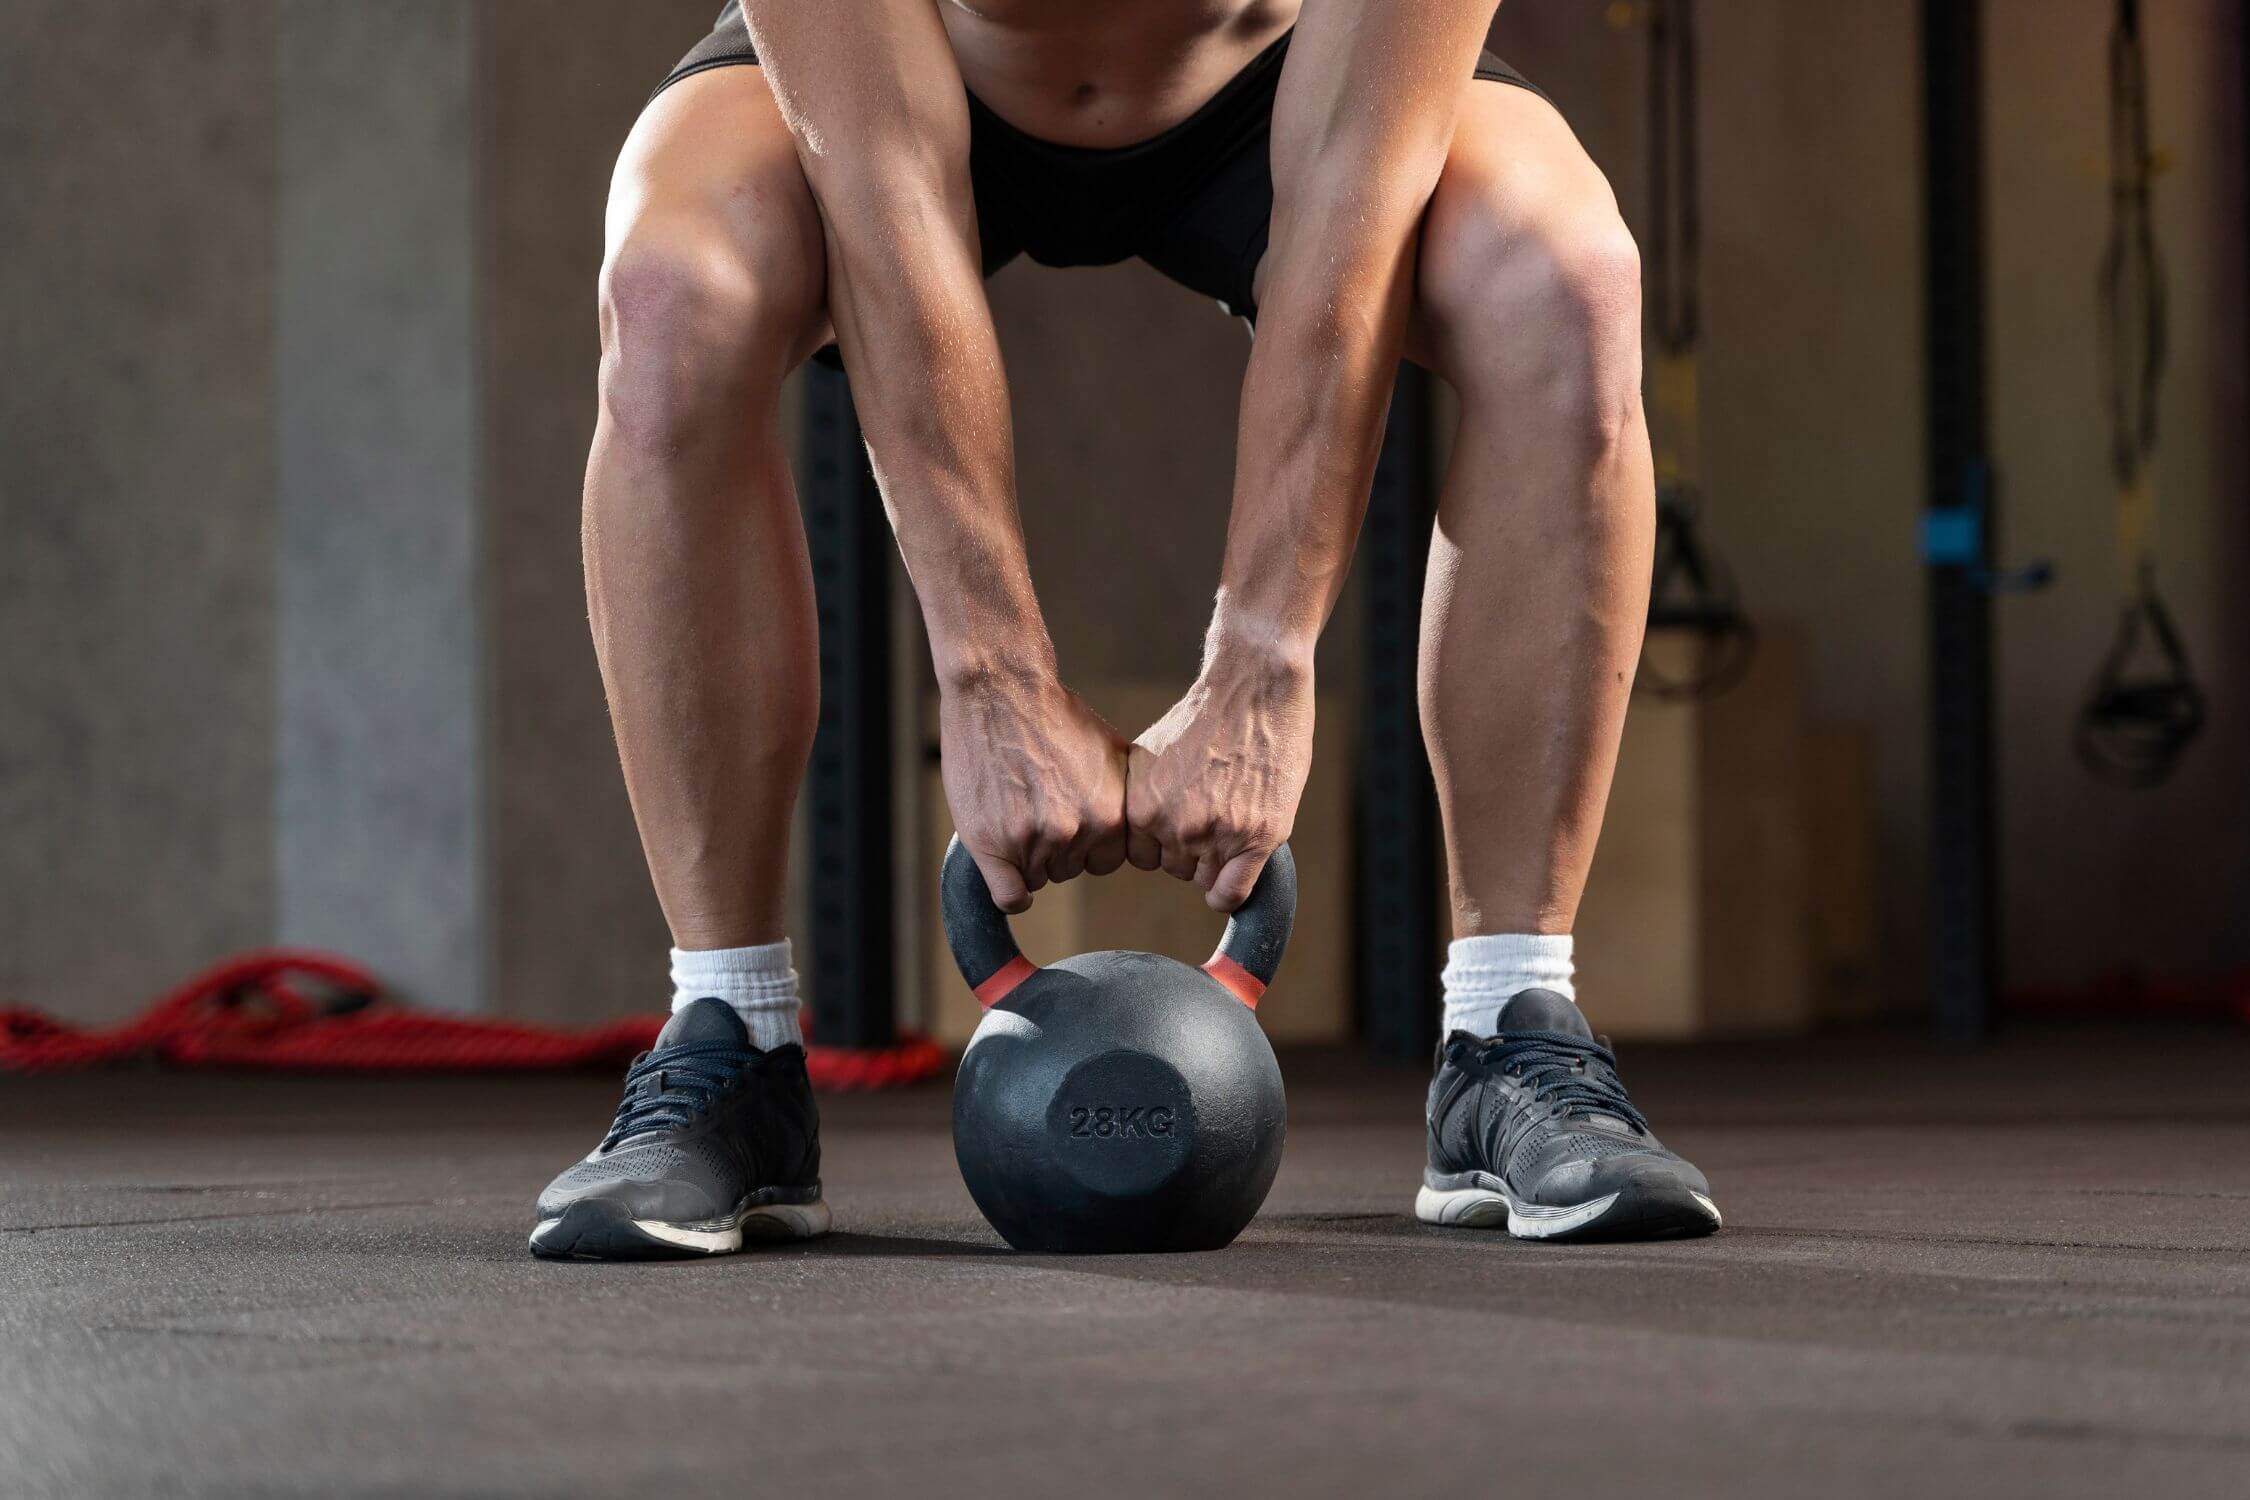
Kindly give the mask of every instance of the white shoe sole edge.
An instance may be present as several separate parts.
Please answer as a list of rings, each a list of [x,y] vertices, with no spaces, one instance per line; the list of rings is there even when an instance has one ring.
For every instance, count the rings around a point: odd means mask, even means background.
[[[632,1219],[634,1227],[653,1240],[709,1255],[739,1252],[747,1241],[773,1242],[814,1238],[830,1232],[832,1213],[822,1200],[806,1204],[775,1204],[755,1206],[745,1211],[732,1227],[710,1230],[686,1228],[663,1221]],[[533,1231],[531,1243],[560,1224],[560,1217],[540,1221]]]
[[[1417,1191],[1414,1210],[1418,1221],[1435,1225],[1477,1228],[1505,1228],[1512,1237],[1537,1240],[1568,1234],[1598,1220],[1617,1201],[1618,1193],[1567,1206],[1519,1205],[1495,1180],[1492,1185],[1440,1190],[1424,1186]],[[1716,1228],[1724,1223],[1719,1209],[1707,1195],[1690,1192]]]

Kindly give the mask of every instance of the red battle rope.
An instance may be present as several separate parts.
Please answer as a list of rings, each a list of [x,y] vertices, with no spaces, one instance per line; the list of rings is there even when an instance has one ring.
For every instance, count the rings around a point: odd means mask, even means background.
[[[385,999],[378,981],[365,968],[333,956],[296,949],[247,952],[202,971],[166,995],[136,1020],[107,1031],[73,1027],[32,1009],[0,1007],[0,1072],[39,1073],[83,1070],[149,1057],[177,1067],[369,1072],[524,1071],[620,1066],[650,1046],[664,1021],[662,1016],[635,1017],[580,1030],[431,1014]],[[919,1081],[941,1070],[946,1055],[927,1039],[911,1038],[882,1051],[808,1046],[808,1070],[815,1087],[831,1091],[878,1089]]]

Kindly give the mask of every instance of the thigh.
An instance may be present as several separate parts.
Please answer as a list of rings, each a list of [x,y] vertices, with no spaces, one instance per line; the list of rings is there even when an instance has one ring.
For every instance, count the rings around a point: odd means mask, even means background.
[[[1562,331],[1525,326],[1523,319],[1538,313],[1557,265],[1615,251],[1629,261],[1632,251],[1610,185],[1551,102],[1528,88],[1482,79],[1469,85],[1448,157],[1422,221],[1407,356],[1452,381],[1495,352],[1488,347],[1497,334],[1528,341]]]
[[[1559,210],[1615,220],[1617,208],[1607,183],[1553,103],[1512,68],[1487,53],[1466,90],[1449,155],[1420,227],[1416,294],[1408,332],[1407,357],[1439,374],[1446,374],[1446,294],[1475,273],[1451,276],[1469,248],[1490,249],[1497,240],[1520,241]],[[1251,314],[1264,287],[1266,234],[1273,190],[1261,151],[1256,174],[1230,184],[1234,216],[1249,213],[1255,220],[1249,233],[1230,223],[1225,233],[1236,238],[1249,296],[1232,310]]]
[[[627,139],[613,177],[605,222],[607,262],[613,269],[643,250],[687,267],[725,292],[737,292],[767,316],[785,316],[802,324],[796,360],[827,344],[825,240],[821,219],[791,137],[759,66],[711,67],[679,79],[649,103]]]

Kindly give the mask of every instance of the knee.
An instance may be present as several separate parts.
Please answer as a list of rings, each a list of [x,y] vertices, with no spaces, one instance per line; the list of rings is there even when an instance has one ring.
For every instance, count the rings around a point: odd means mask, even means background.
[[[602,356],[600,388],[604,414],[619,437],[670,449],[715,415],[738,414],[763,391],[777,395],[782,377],[802,354],[818,315],[818,296],[807,291],[805,274],[707,228],[654,228],[633,231],[613,247],[602,268],[599,291]]]
[[[1641,269],[1637,247],[1607,194],[1583,194],[1529,210],[1506,203],[1498,192],[1459,189],[1448,202],[1442,186],[1425,226],[1418,290],[1447,374],[1468,402],[1489,398],[1495,409],[1534,421],[1549,441],[1571,433],[1599,452],[1622,442],[1639,419],[1641,369]]]

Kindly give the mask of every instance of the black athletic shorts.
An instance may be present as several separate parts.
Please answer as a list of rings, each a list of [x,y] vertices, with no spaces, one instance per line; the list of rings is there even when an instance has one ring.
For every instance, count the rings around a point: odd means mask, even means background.
[[[1114,149],[1048,143],[1007,124],[970,93],[972,185],[986,276],[1022,253],[1040,264],[1059,267],[1113,264],[1137,256],[1174,282],[1215,299],[1231,313],[1255,321],[1253,277],[1267,245],[1272,205],[1269,124],[1290,35],[1284,33],[1188,118],[1147,141]],[[711,34],[686,55],[657,90],[709,67],[757,63],[737,0],[728,0]],[[1488,51],[1478,61],[1473,76],[1535,90],[1529,81]],[[837,363],[832,345],[817,357]]]

